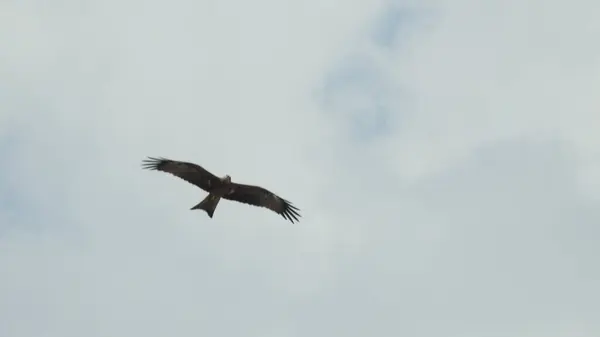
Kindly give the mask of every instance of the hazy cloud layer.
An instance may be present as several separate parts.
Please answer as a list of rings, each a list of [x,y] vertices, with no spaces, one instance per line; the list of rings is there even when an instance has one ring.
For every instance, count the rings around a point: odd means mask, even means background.
[[[140,2],[135,0],[82,3],[67,0],[49,3],[7,1],[0,4],[0,148],[3,160],[0,170],[0,335],[9,337],[68,336],[259,336],[588,337],[600,335],[599,312],[600,137],[597,132],[600,63],[598,3],[582,0],[567,6],[559,1],[439,1],[424,3],[369,1]],[[141,171],[140,162],[146,156],[162,156],[199,163],[219,176],[229,173],[234,181],[261,184],[295,203],[303,212],[301,223],[292,225],[272,213],[232,202],[221,203],[212,220],[200,211],[189,211],[206,193],[167,174]]]

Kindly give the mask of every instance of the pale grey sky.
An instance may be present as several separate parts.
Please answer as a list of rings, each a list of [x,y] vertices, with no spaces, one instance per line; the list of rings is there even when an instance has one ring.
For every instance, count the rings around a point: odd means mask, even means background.
[[[600,85],[599,3],[595,1],[490,0],[388,1],[142,1],[136,0],[81,2],[8,1],[0,2],[0,208],[0,337],[126,336],[387,337],[595,337],[600,335],[600,247],[600,145],[597,89]],[[168,174],[143,171],[139,165],[146,155],[197,162],[219,176],[228,174],[236,181],[262,185],[298,205],[304,218],[294,226],[273,213],[233,202],[220,203],[212,220],[200,211],[189,211],[206,193]]]

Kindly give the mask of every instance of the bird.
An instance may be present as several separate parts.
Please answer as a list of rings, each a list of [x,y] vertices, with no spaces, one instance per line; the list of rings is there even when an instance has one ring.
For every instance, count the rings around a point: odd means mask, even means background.
[[[148,157],[142,161],[142,169],[161,171],[169,173],[182,179],[196,186],[209,193],[201,202],[191,208],[190,210],[204,210],[211,219],[219,202],[222,199],[239,202],[254,206],[267,208],[293,223],[298,221],[301,216],[297,207],[287,200],[260,186],[249,185],[232,182],[230,174],[222,177],[218,177],[199,165],[189,162],[168,159],[163,157]]]

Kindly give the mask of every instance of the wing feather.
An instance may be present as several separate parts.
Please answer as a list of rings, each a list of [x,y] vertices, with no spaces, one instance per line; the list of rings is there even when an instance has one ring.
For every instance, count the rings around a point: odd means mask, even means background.
[[[301,215],[297,212],[301,211],[290,202],[276,195],[268,190],[258,186],[248,185],[233,183],[234,187],[234,192],[226,195],[222,198],[260,207],[264,207],[271,210],[280,215],[285,219],[294,223],[294,221],[298,222]]]
[[[216,176],[199,165],[187,162],[172,160],[160,157],[159,158],[149,157],[143,161],[142,164],[143,169],[156,170],[169,173],[197,186],[206,191],[210,191],[211,187],[218,186],[220,179]]]

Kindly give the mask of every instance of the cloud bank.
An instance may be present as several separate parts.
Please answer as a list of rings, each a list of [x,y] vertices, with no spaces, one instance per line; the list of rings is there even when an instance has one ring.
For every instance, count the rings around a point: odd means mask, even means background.
[[[333,336],[515,336],[586,337],[600,334],[597,321],[600,269],[597,265],[600,212],[600,137],[596,131],[600,47],[595,44],[600,27],[595,18],[600,5],[588,0],[569,5],[556,1],[436,1],[415,3],[374,1],[142,2],[136,0],[81,3],[66,0],[49,4],[10,1],[0,4],[0,149],[3,158],[0,177],[0,335],[15,337],[60,336]],[[204,192],[169,175],[142,171],[140,162],[147,155],[197,162],[218,175],[230,174],[235,181],[262,185],[295,203],[302,211],[302,222],[293,226],[271,213],[235,203],[221,203],[213,219],[188,209],[204,197]]]

